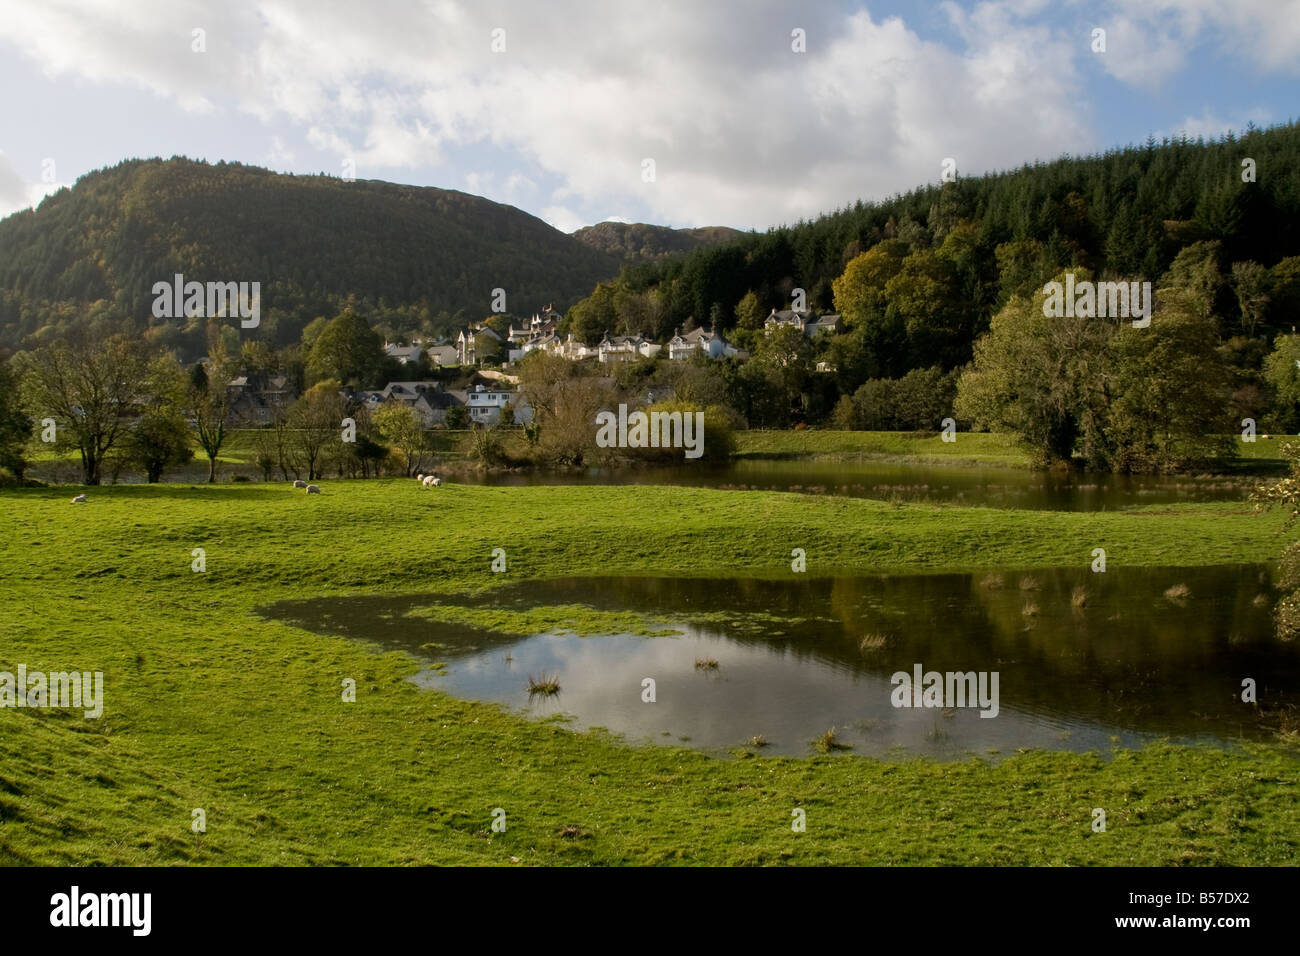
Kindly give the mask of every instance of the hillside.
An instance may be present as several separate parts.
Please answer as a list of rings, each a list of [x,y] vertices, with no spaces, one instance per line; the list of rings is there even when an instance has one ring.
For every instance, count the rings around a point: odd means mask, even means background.
[[[152,285],[179,272],[197,281],[261,281],[263,332],[277,346],[295,341],[303,325],[316,316],[334,314],[347,297],[390,328],[440,325],[446,328],[489,314],[492,289],[505,288],[509,312],[525,313],[551,302],[570,303],[619,271],[620,261],[517,209],[456,191],[318,176],[283,175],[252,166],[175,159],[131,160],[82,177],[76,185],[0,222],[0,347],[15,347],[55,336],[85,321],[88,314],[132,321],[139,331],[160,321],[151,317]],[[194,345],[189,338],[172,344]]]
[[[882,321],[922,320],[948,307],[950,327],[961,330],[962,342],[947,355],[925,354],[897,357],[895,374],[939,360],[954,366],[969,357],[969,345],[1011,294],[1041,283],[1063,268],[1077,266],[1105,275],[1159,279],[1182,250],[1201,242],[1211,243],[1225,279],[1233,262],[1256,262],[1267,268],[1300,253],[1300,127],[1292,123],[1212,140],[1166,139],[1092,155],[1029,163],[1017,169],[924,186],[879,202],[858,202],[816,218],[691,251],[687,255],[631,265],[617,281],[575,306],[574,332],[583,337],[606,329],[643,333],[660,338],[693,321],[727,331],[746,324],[736,309],[747,292],[754,292],[758,314],[789,305],[792,288],[804,288],[812,310],[837,310],[832,285],[853,258],[877,246],[884,257],[915,255],[913,274],[929,279],[930,288],[883,303]],[[1225,286],[1219,306],[1232,319],[1236,301]],[[1242,162],[1254,160],[1255,180],[1244,183]],[[1274,295],[1274,323],[1281,328],[1281,301]]]
[[[676,229],[669,227],[643,223],[626,223],[607,221],[577,230],[572,234],[573,238],[599,251],[616,257],[624,263],[645,262],[724,243],[741,237],[744,233],[733,228],[720,226]]]

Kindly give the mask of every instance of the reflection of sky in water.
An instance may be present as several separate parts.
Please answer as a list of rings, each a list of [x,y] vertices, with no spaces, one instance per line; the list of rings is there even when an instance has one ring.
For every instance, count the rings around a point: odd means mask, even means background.
[[[283,602],[267,611],[308,628],[376,642],[448,665],[445,674],[422,673],[420,682],[464,697],[496,701],[537,716],[572,714],[574,727],[603,726],[628,738],[727,750],[761,734],[776,753],[801,754],[830,727],[859,754],[898,752],[948,758],[1028,748],[1104,751],[1161,736],[1222,741],[1271,735],[1258,714],[1300,700],[1300,643],[1280,644],[1273,635],[1269,574],[1264,567],[1115,568],[1098,575],[1082,566],[1020,574],[958,574],[758,580],[633,577],[515,580],[473,597],[373,596]],[[514,611],[571,605],[675,621],[683,637],[508,635],[438,621],[420,613],[431,604]],[[920,662],[926,671],[999,671],[999,716],[980,719],[979,709],[893,708],[889,676]],[[556,673],[563,688],[557,698],[527,695],[527,677]],[[1241,679],[1258,679],[1260,710],[1240,700]],[[656,703],[641,702],[641,680],[656,679]],[[717,658],[716,672],[695,669],[696,657]],[[860,646],[867,634],[884,636],[882,647]],[[1187,596],[1167,597],[1172,584],[1186,588]]]
[[[1006,704],[1015,691],[1001,675],[999,716],[981,719],[977,708],[958,709],[946,718],[939,709],[893,708],[889,679],[814,657],[793,655],[780,646],[741,644],[690,629],[684,637],[650,638],[624,635],[592,638],[567,635],[537,635],[503,649],[485,650],[453,661],[442,676],[427,670],[417,678],[422,684],[463,697],[494,701],[541,716],[560,713],[573,715],[575,728],[605,727],[635,742],[689,743],[706,749],[729,749],[761,734],[770,742],[764,752],[799,755],[810,753],[810,742],[834,725],[839,740],[852,746],[854,753],[880,754],[897,747],[915,754],[952,758],[1020,748],[1106,750],[1114,733],[1126,747],[1140,743],[1142,736],[1048,714],[1020,712]],[[562,690],[556,698],[528,695],[528,675],[558,674]],[[656,679],[656,703],[642,702],[642,679]],[[717,658],[719,669],[709,672],[695,669],[696,656]]]

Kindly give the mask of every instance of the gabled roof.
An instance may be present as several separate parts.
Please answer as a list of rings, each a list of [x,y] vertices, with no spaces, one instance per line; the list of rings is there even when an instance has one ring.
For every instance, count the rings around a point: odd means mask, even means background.
[[[413,400],[420,394],[436,392],[441,390],[441,384],[436,381],[402,381],[398,382],[389,382],[380,394],[385,398],[395,398],[407,400]]]
[[[625,347],[635,348],[643,344],[647,344],[646,340],[640,335],[626,335],[624,336],[606,336],[600,343],[600,347],[620,348]]]

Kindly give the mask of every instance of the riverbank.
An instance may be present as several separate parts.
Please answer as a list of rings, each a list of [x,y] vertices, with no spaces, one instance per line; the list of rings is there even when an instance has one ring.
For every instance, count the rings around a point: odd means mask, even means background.
[[[736,460],[789,459],[836,462],[854,462],[871,460],[959,465],[993,465],[1006,467],[1031,468],[1031,458],[1023,445],[1012,435],[1001,433],[957,432],[948,443],[936,432],[889,432],[809,430],[750,430],[735,432]],[[1285,473],[1288,464],[1280,446],[1289,436],[1261,436],[1253,442],[1237,442],[1237,457],[1209,470],[1213,473],[1233,475],[1248,474],[1268,475]]]
[[[1284,742],[1228,750],[1157,746],[1113,756],[1036,752],[958,764],[832,756],[773,758],[743,748],[730,760],[677,748],[637,747],[413,687],[411,658],[271,621],[257,611],[275,600],[323,595],[472,591],[493,587],[492,550],[504,548],[508,578],[565,575],[790,576],[791,549],[805,548],[809,575],[1087,565],[1094,547],[1106,548],[1111,565],[1195,565],[1272,560],[1282,517],[1228,502],[1095,513],[996,511],[778,493],[655,487],[417,487],[414,481],[322,482],[324,494],[309,497],[284,485],[124,486],[89,489],[86,505],[71,505],[64,489],[25,489],[0,493],[0,567],[8,610],[0,626],[0,669],[103,670],[106,711],[98,722],[67,711],[0,709],[0,863],[164,864],[651,863],[1218,865],[1294,864],[1300,857],[1300,811],[1287,785],[1297,771],[1297,749]],[[791,809],[806,809],[807,833],[791,833]],[[1107,808],[1107,833],[1091,831],[1093,807]],[[524,627],[554,621],[554,608],[524,616]],[[507,832],[492,832],[492,810],[506,809]],[[195,808],[206,812],[207,833],[190,830]],[[347,678],[356,681],[356,703],[340,699]],[[192,571],[196,548],[203,548],[206,571]]]
[[[734,463],[773,461],[831,464],[918,464],[959,468],[991,467],[1030,470],[1031,456],[1012,435],[990,433],[958,433],[953,442],[944,442],[938,433],[808,430],[741,430],[733,433],[735,449],[730,460]],[[1289,464],[1280,447],[1289,436],[1257,436],[1255,443],[1238,442],[1238,457],[1208,470],[1211,475],[1249,479],[1284,475]],[[232,429],[218,459],[218,482],[263,480],[253,444],[257,429]],[[467,458],[463,446],[466,432],[430,431],[432,446],[426,469],[465,476],[484,471],[480,464]],[[80,482],[80,464],[75,452],[36,454],[28,470],[28,475],[46,482],[73,484]],[[163,475],[166,483],[206,482],[209,463],[197,447],[192,461]],[[490,473],[542,474],[554,469],[539,467],[489,468]],[[673,466],[629,463],[634,470],[647,471]],[[124,472],[123,479],[135,483],[142,478]],[[111,471],[105,473],[104,483],[111,483]],[[1169,476],[1170,481],[1193,476]]]

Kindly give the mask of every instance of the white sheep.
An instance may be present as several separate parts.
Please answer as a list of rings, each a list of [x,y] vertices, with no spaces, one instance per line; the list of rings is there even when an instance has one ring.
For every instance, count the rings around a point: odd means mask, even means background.
[[[440,487],[442,480],[434,476],[432,480],[432,485],[435,487]]]
[[[417,482],[423,484],[425,477],[422,473],[415,475]]]
[[[84,503],[88,500],[85,492],[74,497],[71,501],[73,503]]]
[[[293,486],[295,489],[307,487],[307,482],[300,479],[298,479],[293,482]]]
[[[434,479],[432,475],[424,476],[421,480],[421,487],[428,487],[432,486]]]
[[[318,486],[313,484],[305,485],[305,490],[307,494],[320,494],[321,490]]]

